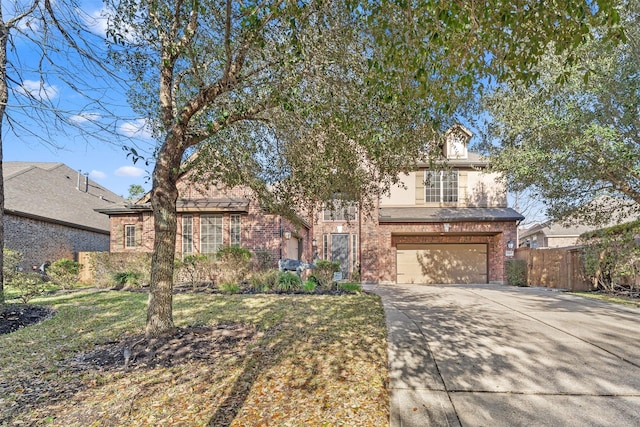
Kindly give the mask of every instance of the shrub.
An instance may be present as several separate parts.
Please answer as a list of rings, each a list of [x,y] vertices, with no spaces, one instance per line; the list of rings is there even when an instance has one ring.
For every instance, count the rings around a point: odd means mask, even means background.
[[[362,292],[361,291],[362,289],[360,283],[347,282],[346,283],[342,283],[338,284],[338,289],[349,292],[354,293]]]
[[[317,284],[315,281],[311,280],[306,280],[302,285],[302,289],[304,292],[311,293],[315,292],[316,288],[317,288]]]
[[[141,275],[139,272],[131,271],[126,271],[120,272],[114,274],[113,278],[119,288],[126,287],[136,287],[140,284],[139,280]]]
[[[200,283],[206,278],[206,266],[208,259],[206,255],[200,254],[191,254],[185,256],[181,261],[177,258],[175,267],[176,267],[177,282],[181,279],[186,279],[187,282],[193,285]]]
[[[52,263],[51,265],[47,270],[47,274],[53,283],[57,284],[64,289],[69,289],[78,283],[80,270],[82,266],[80,263],[72,260],[63,258]]]
[[[240,291],[240,287],[238,284],[232,283],[224,283],[219,286],[219,289],[226,293],[232,294],[236,294]]]
[[[15,276],[19,269],[22,261],[23,257],[22,253],[5,247],[3,250],[3,277],[5,283],[10,283]]]
[[[44,292],[44,284],[43,277],[41,274],[34,272],[16,272],[12,277],[10,285],[18,290],[18,295],[22,302],[26,304],[34,297],[40,295]]]
[[[280,273],[277,284],[277,289],[281,291],[290,291],[300,289],[301,285],[301,281],[300,277],[296,274],[289,271],[285,271]]]
[[[276,288],[279,279],[280,273],[278,270],[273,269],[266,271],[258,272],[254,272],[251,276],[249,281],[251,288],[259,291],[266,292]]]
[[[251,267],[253,271],[261,272],[265,272],[273,268],[275,263],[272,251],[261,249],[254,250],[254,255],[251,262],[252,266]]]
[[[528,286],[527,273],[527,266],[525,260],[510,259],[505,262],[505,270],[508,284],[515,286],[525,287]]]
[[[354,270],[351,274],[351,280],[358,283],[361,281],[360,266],[361,265],[357,264]]]
[[[99,287],[110,287],[117,285],[114,281],[114,275],[119,272],[130,271],[135,272],[139,275],[138,280],[140,286],[148,286],[150,279],[151,253],[122,253],[94,252],[90,254],[89,268],[92,272],[94,284]]]
[[[582,235],[580,241],[584,246],[581,251],[581,255],[583,263],[583,276],[592,282],[594,287],[609,292],[613,292],[621,289],[633,291],[637,291],[636,279],[640,274],[640,247],[637,241],[640,230],[640,221],[622,224],[588,233]]]
[[[333,279],[334,273],[340,271],[340,263],[337,261],[320,260],[315,263],[314,275],[318,280],[321,286],[328,289],[332,288],[333,283]]]
[[[219,262],[220,276],[221,281],[225,283],[240,283],[240,281],[244,279],[248,272],[251,258],[251,252],[247,249],[236,246],[225,246],[218,251],[217,258]]]

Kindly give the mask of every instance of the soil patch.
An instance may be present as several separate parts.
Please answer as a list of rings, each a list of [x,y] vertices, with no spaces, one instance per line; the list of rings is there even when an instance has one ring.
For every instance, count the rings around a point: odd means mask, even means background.
[[[7,305],[3,307],[0,305],[0,334],[7,334],[15,331],[23,327],[38,323],[44,320],[51,318],[55,313],[55,311],[49,308],[32,305]]]
[[[122,369],[129,370],[177,366],[192,360],[209,360],[236,354],[244,354],[247,344],[252,341],[257,332],[253,326],[238,324],[220,325],[214,327],[202,326],[183,328],[177,328],[174,333],[152,338],[147,338],[142,334],[130,337],[122,341],[102,344],[95,347],[92,351],[76,355],[69,363],[71,369],[84,370],[92,369],[103,370]]]

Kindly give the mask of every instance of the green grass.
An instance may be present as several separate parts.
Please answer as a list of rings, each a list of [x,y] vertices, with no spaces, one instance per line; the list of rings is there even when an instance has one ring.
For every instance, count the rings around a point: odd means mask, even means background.
[[[144,331],[147,294],[113,291],[94,292],[82,291],[76,293],[35,298],[32,303],[54,308],[58,313],[49,320],[0,337],[0,378],[9,380],[0,389],[0,401],[4,402],[0,415],[0,425],[13,423],[59,425],[208,425],[217,419],[226,419],[224,425],[331,425],[378,426],[388,424],[388,407],[386,337],[384,315],[379,297],[366,294],[334,296],[326,295],[226,295],[182,294],[174,296],[174,319],[177,326],[244,324],[256,328],[258,334],[248,350],[213,362],[193,361],[181,366],[132,370],[72,372],[65,362],[79,353],[88,351],[98,344],[113,342]],[[29,393],[38,393],[42,400],[35,406],[20,406],[21,398]],[[72,390],[62,398],[54,399],[56,386]]]
[[[587,298],[608,302],[639,308],[640,306],[640,299],[621,296],[608,295],[608,294],[592,292],[570,292],[571,294]]]

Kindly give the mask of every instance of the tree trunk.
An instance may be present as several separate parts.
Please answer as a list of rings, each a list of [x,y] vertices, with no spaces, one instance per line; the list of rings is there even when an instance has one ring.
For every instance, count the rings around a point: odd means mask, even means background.
[[[180,138],[171,133],[165,141],[157,157],[153,175],[153,187],[151,195],[151,201],[154,218],[155,237],[151,268],[150,289],[148,303],[146,331],[146,336],[155,336],[174,331],[174,325],[172,315],[172,294],[177,220],[176,201],[178,196],[177,181],[183,151],[178,148]]]
[[[8,30],[5,25],[0,11],[0,249],[4,250],[4,184],[3,169],[2,134],[2,126],[8,100],[7,73],[6,67],[7,59],[6,49],[7,45]],[[4,261],[4,254],[0,255],[0,304],[5,304],[4,283],[3,271]]]

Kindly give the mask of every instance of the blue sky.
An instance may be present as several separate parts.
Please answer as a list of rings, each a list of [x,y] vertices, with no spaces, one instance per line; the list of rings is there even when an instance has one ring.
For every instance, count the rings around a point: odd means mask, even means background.
[[[53,58],[60,65],[72,70],[77,69],[79,74],[65,77],[81,87],[92,87],[91,91],[85,90],[87,97],[83,98],[80,94],[69,87],[64,76],[57,75],[52,66],[47,68],[44,76],[37,72],[40,55],[37,45],[19,32],[13,31],[8,53],[10,64],[8,71],[10,79],[14,80],[7,109],[8,119],[3,122],[3,161],[16,161],[62,162],[72,168],[89,174],[90,178],[116,193],[126,197],[130,184],[140,184],[148,191],[151,187],[150,176],[153,165],[147,165],[139,161],[136,165],[123,149],[124,145],[135,146],[138,152],[152,153],[155,144],[143,121],[134,114],[127,104],[125,92],[126,88],[105,80],[96,79],[90,73],[82,74],[82,67],[74,65],[78,58],[66,52]],[[101,16],[102,2],[86,1],[83,5],[83,13],[78,14],[89,26],[93,34],[104,35],[106,21]],[[39,98],[46,98],[58,109],[69,125],[54,122],[50,115],[44,115],[45,120],[36,116],[42,113],[27,107],[26,94]],[[20,30],[37,38],[40,27],[37,22],[21,21]],[[2,6],[5,22],[15,14],[13,5],[3,0]],[[27,2],[18,0],[18,8]]]

